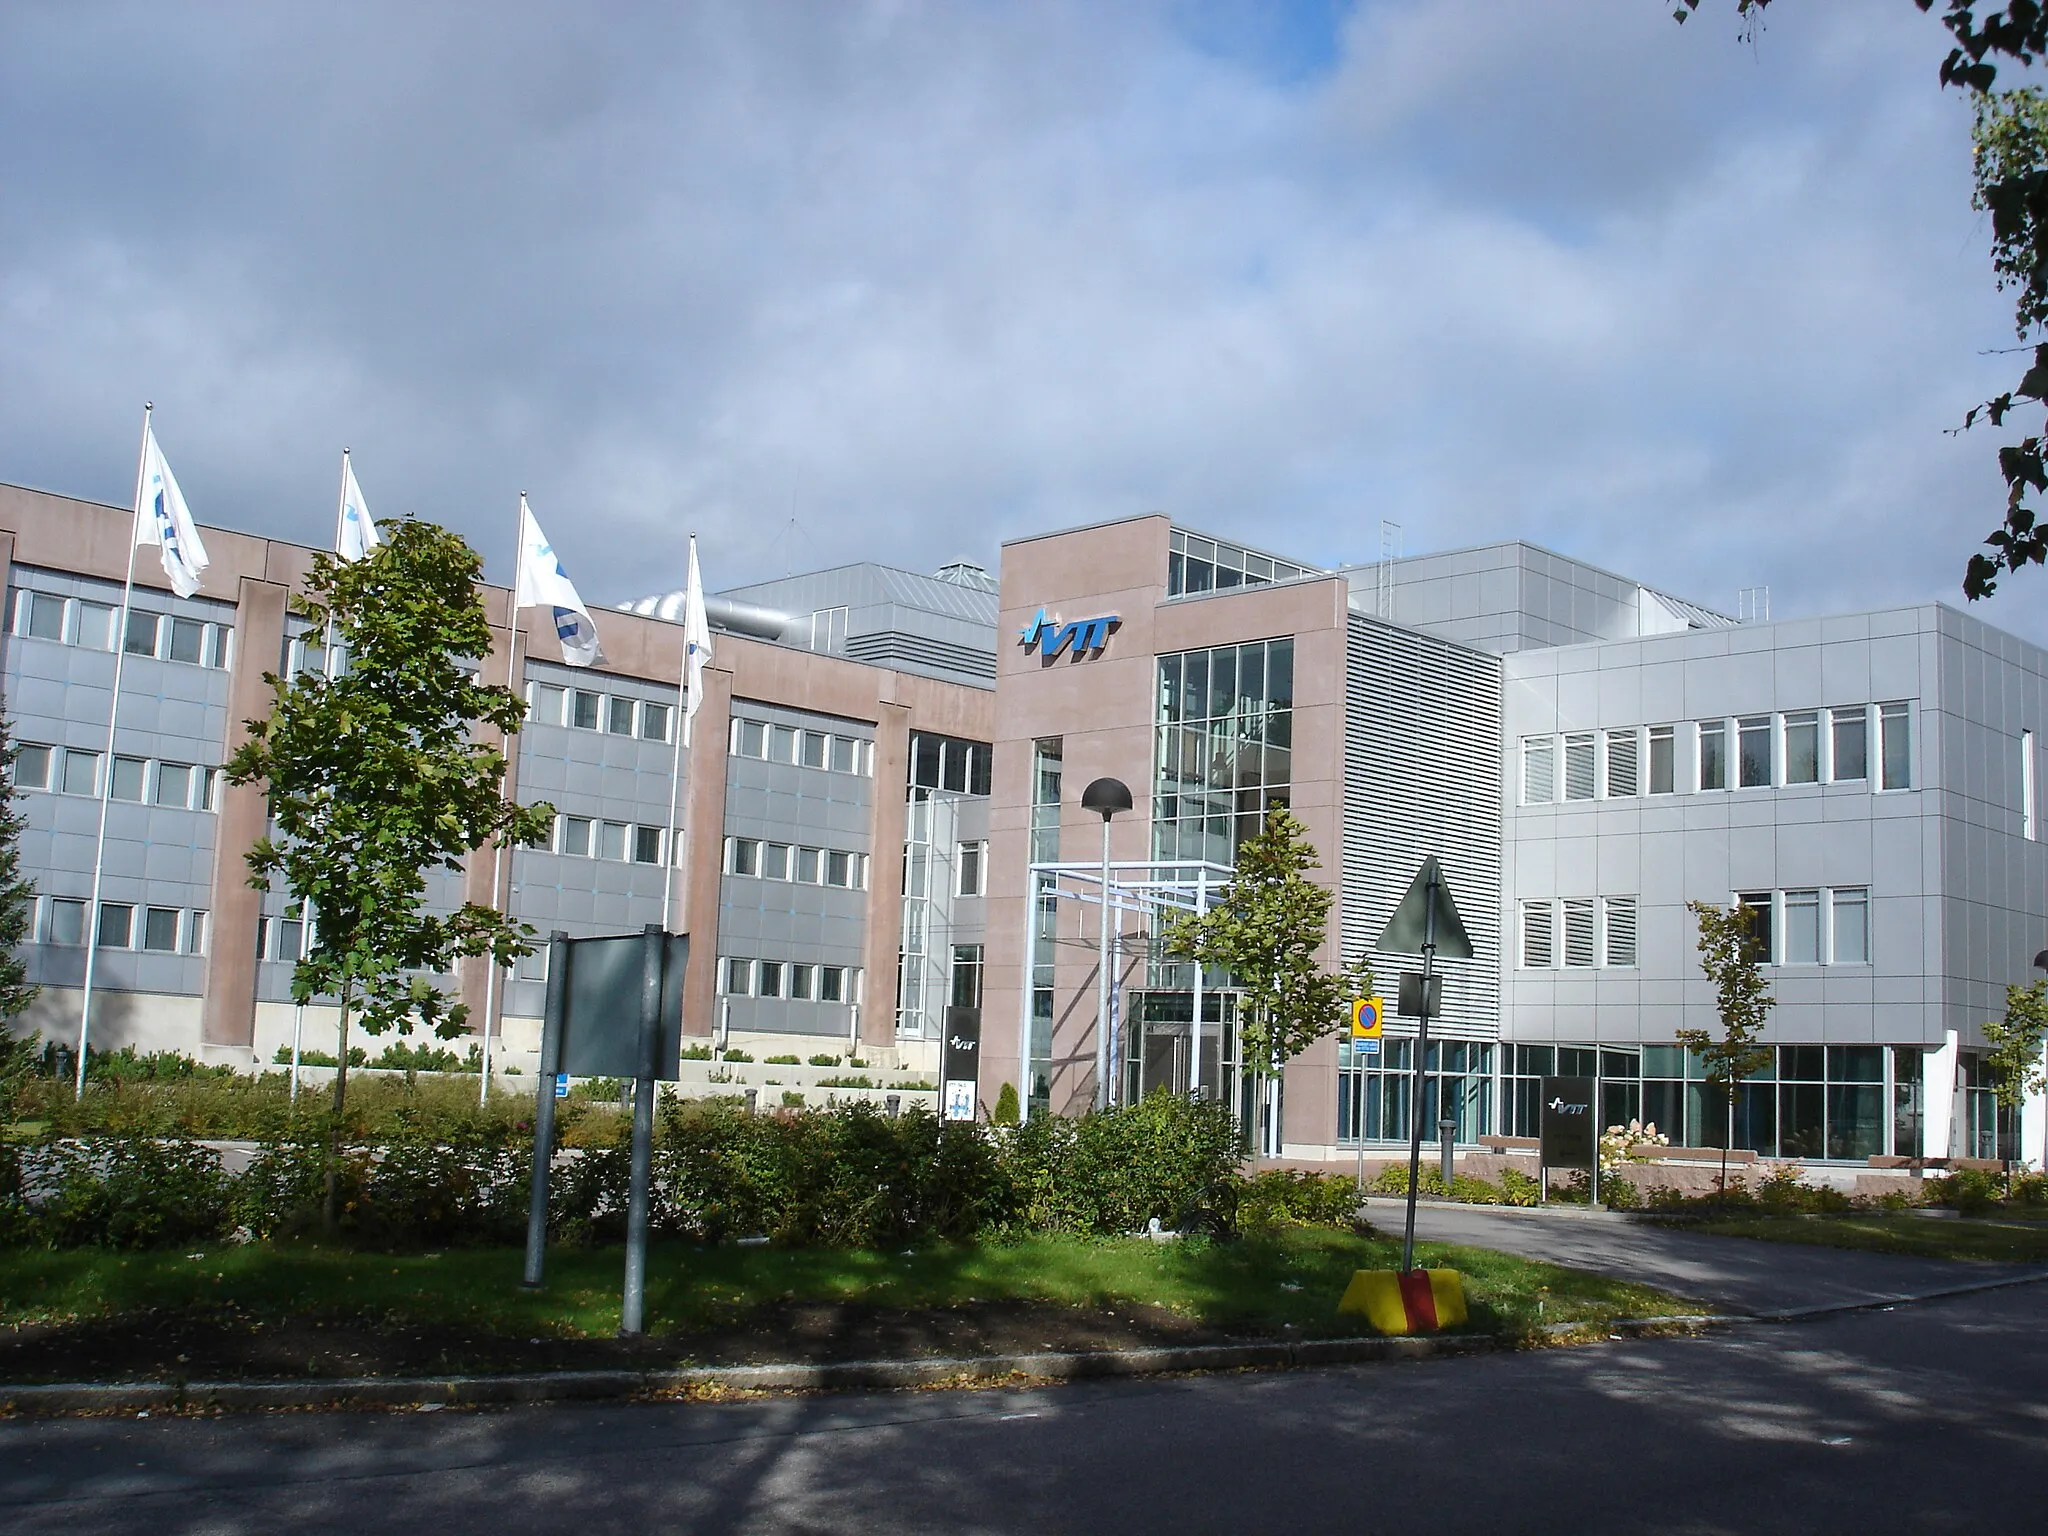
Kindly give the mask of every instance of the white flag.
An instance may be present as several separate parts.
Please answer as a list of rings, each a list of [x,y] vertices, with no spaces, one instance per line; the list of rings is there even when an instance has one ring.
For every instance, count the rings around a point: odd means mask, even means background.
[[[136,546],[158,546],[164,572],[179,597],[192,597],[201,586],[201,574],[210,563],[196,527],[170,469],[153,437],[153,431],[146,426],[139,502],[137,507]]]
[[[344,562],[353,562],[362,559],[383,542],[368,511],[348,458],[345,452],[336,546],[336,554]]]
[[[522,497],[520,507],[520,548],[514,598],[515,608],[538,606],[551,608],[566,665],[589,666],[604,662],[595,623]]]
[[[686,597],[684,703],[684,740],[688,740],[691,723],[702,702],[701,674],[712,655],[712,644],[704,607],[704,597],[694,534],[690,540]]]

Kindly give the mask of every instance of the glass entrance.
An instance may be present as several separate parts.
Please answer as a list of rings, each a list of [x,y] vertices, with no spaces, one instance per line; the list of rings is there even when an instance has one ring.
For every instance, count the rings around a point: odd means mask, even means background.
[[[1130,990],[1125,996],[1126,1102],[1134,1103],[1157,1088],[1185,1095],[1196,1080],[1191,1070],[1194,1058],[1193,991],[1171,989]],[[1205,989],[1202,996],[1199,1087],[1207,1098],[1221,1097],[1227,1089],[1226,1075],[1235,1063],[1236,993]]]

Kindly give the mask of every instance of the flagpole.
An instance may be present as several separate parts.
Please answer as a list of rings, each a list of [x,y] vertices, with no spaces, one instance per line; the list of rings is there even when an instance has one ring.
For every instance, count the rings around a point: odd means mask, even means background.
[[[672,900],[678,870],[686,872],[684,829],[678,825],[679,794],[685,752],[690,743],[692,718],[688,706],[690,656],[688,604],[696,600],[694,594],[687,595],[678,689],[677,717],[672,758],[671,789],[668,812],[669,866],[665,873],[661,921],[664,932],[669,931]],[[690,535],[690,547],[694,555],[695,533]]]
[[[507,688],[516,692],[516,685],[520,629],[518,600],[523,570],[525,542],[523,534],[526,492],[520,492],[520,513],[515,522],[515,573],[508,600],[508,655]],[[497,990],[501,968],[494,953],[488,968],[484,1013],[480,1079],[480,1104],[487,1104],[491,1070],[491,1046]],[[496,910],[499,900],[502,846],[494,843],[490,892],[491,906]],[[501,750],[505,760],[499,783],[499,797],[502,801],[511,763],[511,733],[504,734]]]
[[[153,402],[146,402],[142,437],[139,449],[133,512],[122,601],[114,635],[115,658],[110,701],[106,757],[101,778],[91,893],[86,915],[86,953],[74,1094],[82,1096],[85,1081],[91,1005],[96,972],[97,938],[104,869],[104,855],[111,790],[119,696],[126,651],[126,640],[140,523],[142,490],[147,458]]]

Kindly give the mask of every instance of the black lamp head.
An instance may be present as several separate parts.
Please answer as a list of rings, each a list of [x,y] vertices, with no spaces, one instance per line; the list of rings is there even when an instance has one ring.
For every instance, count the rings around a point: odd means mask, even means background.
[[[1103,777],[1090,782],[1082,792],[1081,802],[1082,808],[1098,812],[1106,821],[1118,813],[1132,809],[1133,801],[1130,789],[1124,782],[1112,777]]]

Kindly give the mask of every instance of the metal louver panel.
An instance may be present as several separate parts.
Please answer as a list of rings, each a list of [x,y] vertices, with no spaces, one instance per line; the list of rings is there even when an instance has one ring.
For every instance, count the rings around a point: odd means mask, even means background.
[[[897,663],[912,667],[962,675],[975,680],[993,680],[996,674],[995,654],[954,643],[899,631],[884,631],[848,636],[843,652],[851,659],[884,666]]]

